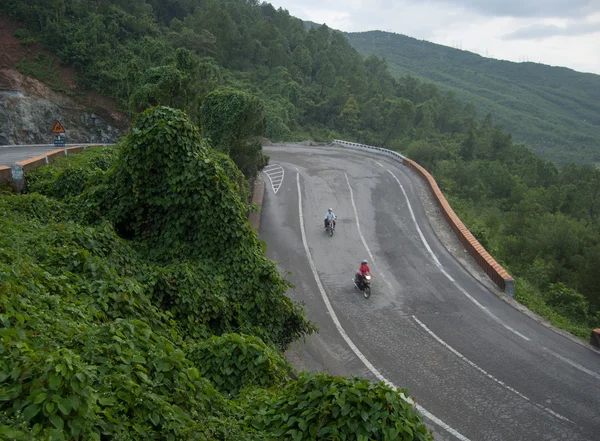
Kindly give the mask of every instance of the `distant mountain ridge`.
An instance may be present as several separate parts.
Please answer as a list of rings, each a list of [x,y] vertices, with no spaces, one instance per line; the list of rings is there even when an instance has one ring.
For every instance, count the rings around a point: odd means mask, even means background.
[[[460,100],[473,102],[481,118],[489,112],[493,113],[495,122],[504,126],[516,141],[524,143],[541,156],[561,164],[572,163],[600,165],[600,75],[579,72],[563,67],[556,67],[530,62],[518,63],[487,58],[471,52],[460,50],[398,34],[380,31],[370,31],[357,33],[344,32],[350,43],[364,56],[374,55],[386,59],[391,71],[398,75],[409,75],[434,82],[444,90],[453,91]],[[305,22],[308,28],[314,26],[312,22]]]

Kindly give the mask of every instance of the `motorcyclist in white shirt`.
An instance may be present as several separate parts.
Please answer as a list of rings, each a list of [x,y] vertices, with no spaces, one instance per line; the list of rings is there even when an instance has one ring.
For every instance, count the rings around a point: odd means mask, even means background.
[[[329,208],[324,217],[324,227],[327,228],[328,224],[328,222],[333,222],[333,229],[335,229],[337,216],[333,213],[332,208]]]

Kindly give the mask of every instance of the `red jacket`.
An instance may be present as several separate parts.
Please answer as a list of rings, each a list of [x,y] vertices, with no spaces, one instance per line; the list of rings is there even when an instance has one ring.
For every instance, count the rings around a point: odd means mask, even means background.
[[[361,264],[360,268],[359,270],[360,274],[364,276],[366,273],[370,273],[370,269],[368,265],[366,264]]]

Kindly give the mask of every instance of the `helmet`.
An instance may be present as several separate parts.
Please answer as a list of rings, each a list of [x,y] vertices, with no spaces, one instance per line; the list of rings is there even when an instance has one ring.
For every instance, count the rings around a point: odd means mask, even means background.
[[[361,264],[367,264],[368,263],[367,260],[363,260],[362,259]]]
[[[329,207],[328,212],[332,212],[332,208],[330,208]]]

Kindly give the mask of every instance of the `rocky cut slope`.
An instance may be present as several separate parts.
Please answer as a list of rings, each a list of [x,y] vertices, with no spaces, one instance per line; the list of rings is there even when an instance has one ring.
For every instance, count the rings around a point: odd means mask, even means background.
[[[33,78],[23,75],[16,71],[7,69],[0,69],[0,145],[15,144],[44,144],[53,142],[53,136],[50,132],[55,121],[59,120],[67,131],[66,136],[67,143],[114,143],[122,131],[94,113],[89,111],[81,104],[69,97],[52,91],[41,82]]]
[[[66,129],[66,143],[113,143],[130,124],[125,115],[118,111],[112,101],[91,92],[81,93],[76,86],[74,72],[69,69],[46,64],[45,68],[51,70],[53,78],[58,78],[61,85],[61,92],[52,89],[46,84],[30,75],[25,74],[27,66],[35,65],[36,61],[53,58],[42,50],[39,44],[24,46],[14,34],[20,27],[13,21],[0,17],[0,145],[17,144],[44,144],[53,142],[53,136],[50,132],[55,121],[59,120]]]

